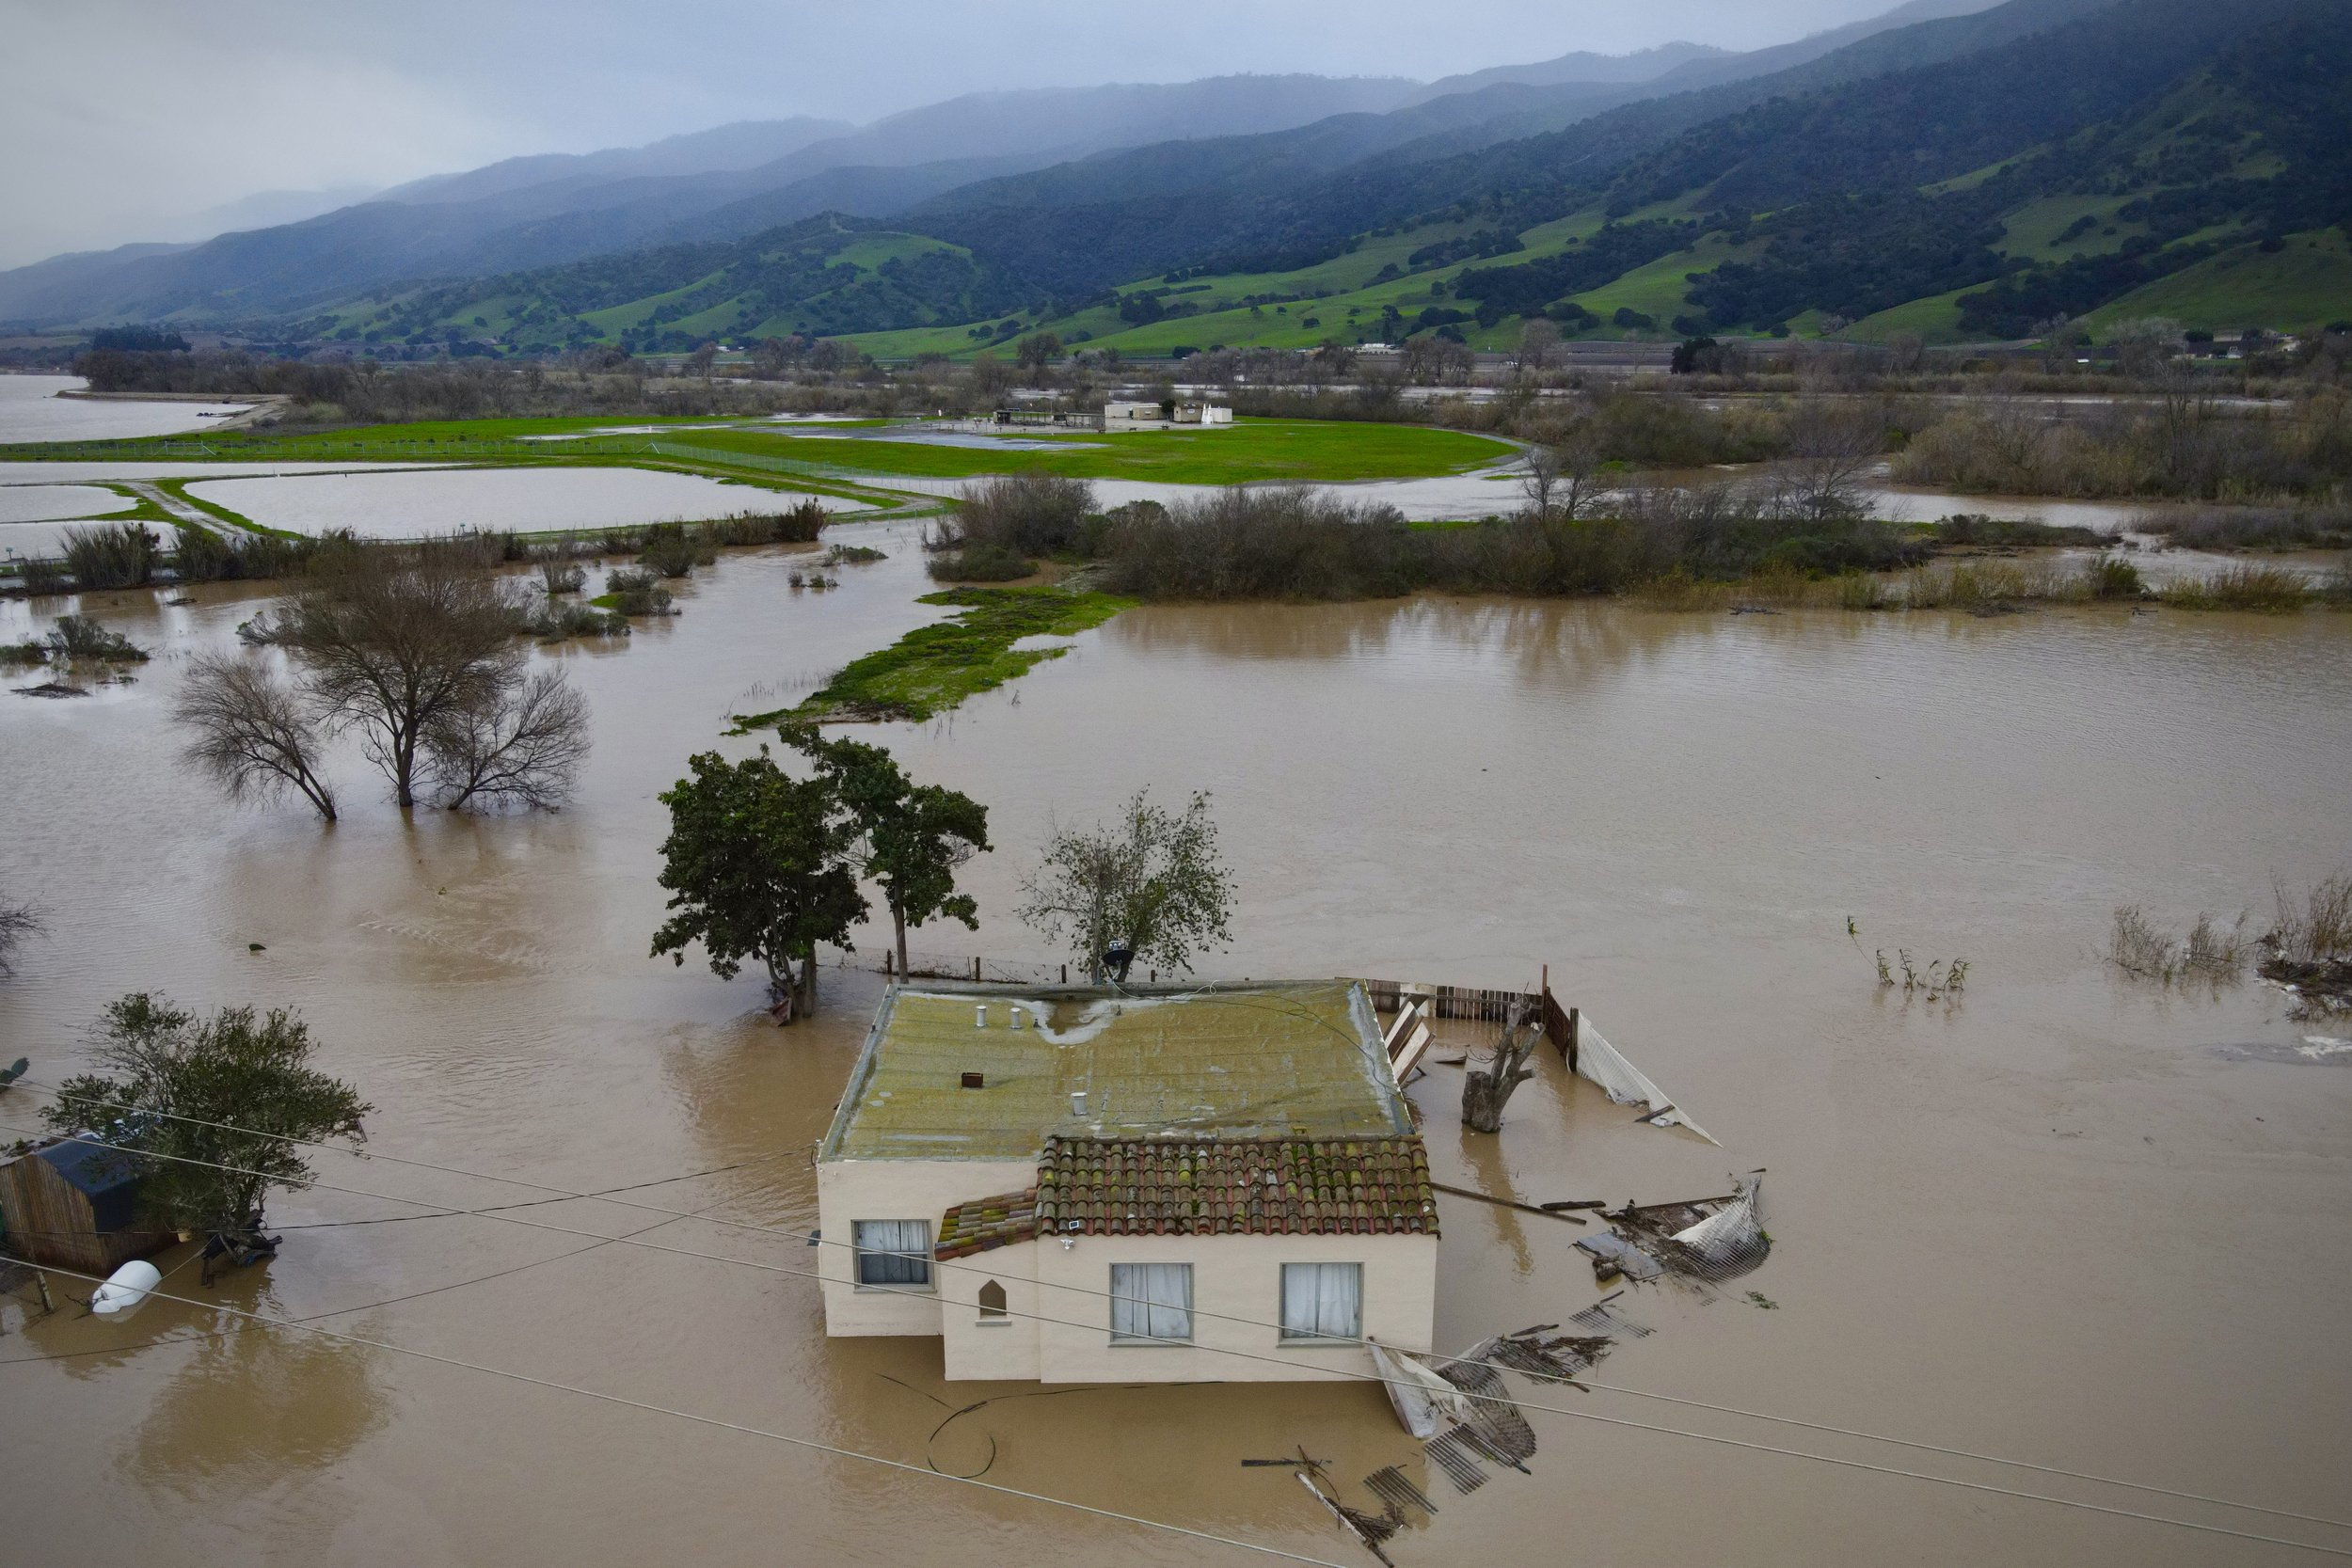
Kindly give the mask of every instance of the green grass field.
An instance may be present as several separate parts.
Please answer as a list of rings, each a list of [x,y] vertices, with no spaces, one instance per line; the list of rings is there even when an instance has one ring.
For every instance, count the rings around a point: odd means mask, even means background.
[[[2172,319],[2186,327],[2224,330],[2254,325],[2304,332],[2352,318],[2352,248],[2341,229],[2287,235],[2280,250],[2267,254],[2251,245],[2235,247],[2146,285],[2108,304],[2090,318],[2094,332],[2119,320],[2150,316]]]
[[[1051,451],[968,448],[875,439],[811,440],[748,431],[716,431],[696,436],[696,446],[821,462],[862,473],[950,479],[1032,468],[1078,478],[1143,480],[1214,484],[1288,480],[1326,482],[1432,476],[1463,472],[1503,460],[1515,450],[1506,441],[1469,433],[1421,426],[1303,420],[1243,419],[1220,430],[1131,432],[1037,437],[1054,443]]]
[[[439,462],[513,467],[645,467],[700,473],[755,486],[810,491],[892,507],[904,501],[858,483],[861,475],[884,483],[892,476],[959,479],[1030,468],[1089,479],[1128,479],[1206,484],[1276,481],[1330,482],[1429,477],[1468,471],[1508,459],[1515,447],[1500,438],[1433,427],[1359,422],[1244,419],[1223,429],[1039,436],[1049,450],[949,446],[873,438],[818,439],[710,420],[661,421],[659,436],[616,436],[580,441],[526,443],[517,437],[640,422],[569,419],[445,421],[283,435],[264,430],[207,437],[207,456],[220,461]],[[73,445],[70,455],[111,459],[188,455],[164,438]],[[0,448],[0,456],[59,456],[58,448]],[[763,469],[760,459],[809,467]],[[886,434],[885,428],[863,421],[852,428]]]

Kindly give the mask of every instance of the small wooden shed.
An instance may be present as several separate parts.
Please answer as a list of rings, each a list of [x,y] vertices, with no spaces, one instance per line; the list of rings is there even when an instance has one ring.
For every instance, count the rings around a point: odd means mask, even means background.
[[[134,1157],[88,1133],[51,1140],[0,1164],[0,1218],[10,1248],[32,1261],[99,1275],[109,1275],[123,1262],[164,1248],[175,1239],[171,1233],[136,1229],[139,1177]]]

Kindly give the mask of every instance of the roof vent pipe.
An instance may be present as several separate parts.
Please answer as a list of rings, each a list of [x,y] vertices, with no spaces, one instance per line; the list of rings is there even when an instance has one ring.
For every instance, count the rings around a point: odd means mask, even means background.
[[[975,1028],[983,1028],[987,1027],[987,1007],[985,1004],[976,1005],[976,1010]]]
[[[1071,1102],[1073,1115],[1083,1118],[1087,1113],[1087,1095],[1085,1091],[1073,1091],[1071,1095]]]

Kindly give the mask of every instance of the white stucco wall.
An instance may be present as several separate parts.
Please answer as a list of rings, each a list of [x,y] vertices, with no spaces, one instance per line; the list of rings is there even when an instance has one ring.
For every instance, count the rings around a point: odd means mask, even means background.
[[[818,1167],[818,1223],[825,1244],[816,1248],[825,1298],[827,1332],[832,1335],[934,1335],[941,1332],[940,1306],[934,1294],[912,1294],[908,1288],[861,1289],[854,1284],[852,1243],[857,1220],[925,1220],[936,1230],[945,1211],[966,1200],[1020,1191],[1036,1183],[1039,1169],[1034,1157],[1016,1161],[819,1161]],[[934,1288],[942,1271],[933,1264]]]
[[[1331,1370],[1366,1374],[1374,1370],[1369,1353],[1358,1345],[1284,1343],[1279,1333],[1281,1264],[1292,1262],[1355,1262],[1363,1265],[1363,1328],[1372,1337],[1405,1349],[1431,1349],[1434,1329],[1437,1242],[1426,1236],[1215,1236],[1184,1238],[1077,1237],[1065,1248],[1058,1238],[1023,1243],[966,1258],[940,1270],[939,1322],[947,1379],[1039,1379],[1048,1383],[1312,1380]],[[1190,1263],[1193,1268],[1193,1345],[1114,1345],[1110,1340],[1110,1270],[1112,1263]],[[980,1320],[977,1293],[990,1277],[1006,1286],[1009,1319],[1000,1324]],[[1206,1346],[1247,1352],[1248,1356],[1219,1354]],[[1025,1311],[1055,1322],[1020,1318]]]

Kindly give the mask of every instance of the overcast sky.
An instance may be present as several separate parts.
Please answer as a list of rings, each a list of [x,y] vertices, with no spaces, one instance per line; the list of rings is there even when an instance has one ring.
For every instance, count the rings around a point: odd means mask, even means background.
[[[626,146],[730,121],[805,114],[860,121],[973,90],[1192,78],[1244,71],[1432,77],[1585,49],[1616,54],[1678,39],[1750,49],[1885,11],[1895,0],[1663,0],[1641,7],[1590,0],[1025,0],[1016,6],[938,0],[0,0],[0,266],[137,240],[196,238],[197,214],[261,191],[382,186],[519,153]]]

